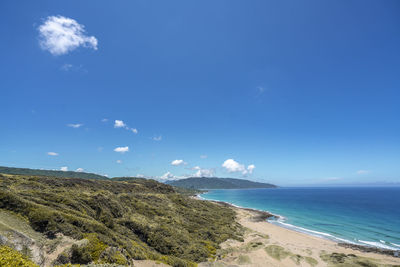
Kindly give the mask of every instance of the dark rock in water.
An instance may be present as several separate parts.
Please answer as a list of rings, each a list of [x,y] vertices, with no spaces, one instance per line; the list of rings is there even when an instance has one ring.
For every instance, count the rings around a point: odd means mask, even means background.
[[[393,250],[380,248],[367,246],[359,245],[355,244],[343,243],[338,243],[338,245],[342,247],[349,248],[357,250],[364,252],[370,252],[387,255],[397,257],[399,257],[399,250]]]

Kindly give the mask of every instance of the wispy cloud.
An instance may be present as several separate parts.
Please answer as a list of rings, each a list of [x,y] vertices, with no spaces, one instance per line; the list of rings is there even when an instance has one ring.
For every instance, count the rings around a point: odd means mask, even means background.
[[[152,140],[157,141],[161,141],[162,140],[162,136],[160,135],[158,136],[156,136],[152,138]]]
[[[202,159],[205,159],[209,156],[205,155],[200,155],[201,160]]]
[[[129,151],[129,147],[127,146],[123,147],[118,147],[114,149],[115,152],[122,153],[122,154],[127,152]]]
[[[264,88],[266,87],[259,86],[257,88],[256,86],[257,93],[260,95],[264,93],[266,89]]]
[[[371,171],[367,170],[358,170],[356,173],[359,175],[369,174]]]
[[[83,126],[83,124],[78,123],[76,124],[67,124],[68,127],[75,128],[81,128],[79,127]]]
[[[78,168],[77,167],[76,172],[84,172],[84,169],[82,168]]]
[[[103,122],[108,122],[108,119],[106,118],[104,118],[100,121]]]
[[[61,70],[66,71],[68,71],[72,69],[73,67],[73,65],[71,64],[65,63],[67,64],[64,64],[61,66]]]
[[[128,125],[123,122],[125,121],[119,120],[115,120],[114,124],[114,128],[123,128],[134,133],[135,134],[139,133],[137,132],[139,131],[135,128],[131,128],[127,126]]]
[[[58,156],[59,154],[55,152],[47,152],[47,155],[54,156]]]
[[[64,166],[59,169],[62,171],[68,171],[68,167],[66,166]]]
[[[253,164],[247,166],[247,168],[242,164],[239,163],[233,159],[227,159],[222,165],[222,167],[226,169],[229,173],[233,173],[238,172],[242,173],[243,175],[252,174],[255,168],[255,165]]]
[[[333,181],[342,180],[342,178],[340,177],[325,177],[327,178],[323,178],[322,180],[327,181]]]
[[[89,72],[81,65],[79,65],[77,66],[72,64],[67,63],[63,64],[60,68],[62,71],[69,72],[71,71],[76,72],[85,73]]]
[[[93,36],[87,36],[85,33],[85,29],[84,25],[79,24],[76,20],[62,16],[50,16],[46,18],[43,24],[38,27],[39,33],[40,45],[42,49],[48,51],[54,55],[61,55],[66,54],[72,51],[81,46],[91,48],[97,51],[98,40]]]
[[[121,164],[122,162],[122,160],[117,160],[116,163]]]

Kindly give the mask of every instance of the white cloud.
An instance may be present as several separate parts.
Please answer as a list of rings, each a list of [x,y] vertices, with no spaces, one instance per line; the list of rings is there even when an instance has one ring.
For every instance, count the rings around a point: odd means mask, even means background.
[[[138,132],[138,131],[136,128],[132,128],[128,127],[128,125],[121,120],[116,120],[115,119],[114,128],[123,128],[134,133],[135,134],[139,133]]]
[[[240,172],[244,175],[251,174],[255,168],[255,166],[254,164],[248,165],[247,169],[243,164],[241,164],[239,163],[233,159],[227,159],[222,165],[222,167],[226,169],[229,173]]]
[[[253,170],[255,169],[255,165],[253,164],[249,165],[248,164],[247,170],[249,174],[252,174]]]
[[[121,120],[115,120],[114,128],[125,128],[126,126],[126,124]]]
[[[205,155],[200,155],[201,160],[202,159],[205,159],[209,156]]]
[[[233,159],[228,159],[221,165],[229,172],[242,172],[246,169],[245,168],[243,164],[240,164]]]
[[[77,167],[76,172],[84,172],[84,169],[82,168],[78,168]]]
[[[178,160],[173,160],[171,163],[171,165],[176,166],[182,165],[182,164],[186,165],[187,164],[184,160],[180,160],[176,159]]]
[[[115,152],[124,153],[129,151],[129,147],[127,146],[123,147],[118,147],[114,149]]]
[[[198,171],[192,176],[195,177],[213,177],[215,174],[215,170],[213,169],[203,169],[198,166],[197,166],[192,169],[196,169]]]
[[[356,173],[359,175],[369,174],[371,172],[368,170],[358,170]]]
[[[79,128],[84,125],[82,124],[78,124],[80,123],[76,124],[67,124],[68,127],[75,128]]]
[[[59,154],[55,152],[47,152],[48,155],[53,156],[58,156]]]
[[[106,118],[104,118],[100,121],[103,122],[107,122],[109,120]]]
[[[152,138],[152,140],[157,141],[161,141],[162,140],[162,136],[160,135],[161,136],[156,136]]]
[[[116,163],[121,164],[122,162],[122,160],[117,160]]]
[[[172,174],[171,172],[167,171],[166,173],[161,176],[158,177],[146,176],[143,177],[150,179],[154,179],[163,181],[170,180],[177,180],[187,178],[193,176],[191,175],[187,175],[177,176]]]
[[[68,167],[66,166],[62,167],[59,169],[62,171],[68,171]]]
[[[177,178],[173,175],[173,174],[168,171],[168,172],[161,176],[160,179],[165,180],[173,180]]]
[[[79,24],[76,20],[69,18],[61,16],[50,16],[46,18],[43,24],[39,26],[38,30],[39,30],[40,45],[42,49],[48,51],[54,55],[62,55],[74,50],[80,46],[92,48],[97,51],[98,40],[93,36],[87,36],[85,33],[84,25]]]

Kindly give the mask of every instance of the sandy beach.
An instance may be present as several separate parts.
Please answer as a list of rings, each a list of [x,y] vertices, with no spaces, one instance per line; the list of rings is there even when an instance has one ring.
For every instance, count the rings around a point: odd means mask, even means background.
[[[365,252],[350,248],[346,248],[332,241],[312,236],[277,226],[268,222],[264,219],[260,218],[260,212],[240,208],[231,206],[237,213],[237,220],[245,229],[244,242],[240,242],[235,240],[228,240],[221,245],[221,249],[218,252],[215,261],[200,263],[199,267],[224,266],[321,266],[400,266],[400,258],[372,252]]]

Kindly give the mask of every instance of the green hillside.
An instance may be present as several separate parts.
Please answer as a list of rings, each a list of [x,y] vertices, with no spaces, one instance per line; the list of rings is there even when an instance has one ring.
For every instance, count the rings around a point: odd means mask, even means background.
[[[199,177],[194,177],[173,181],[168,184],[178,187],[197,189],[236,189],[257,188],[275,188],[276,186],[271,184],[265,183],[254,182],[249,180],[229,178],[203,177],[197,178]]]
[[[109,179],[108,177],[96,174],[83,172],[66,171],[48,170],[31,169],[27,168],[20,168],[6,167],[0,166],[0,173],[6,174],[23,175],[27,175],[48,176],[52,177],[69,178],[94,179],[99,179],[104,180]]]
[[[58,251],[58,249],[48,249],[63,243],[65,248],[63,252],[55,257],[53,263],[62,264],[71,263],[84,264],[92,262],[97,263],[116,263],[124,265],[130,263],[131,259],[150,259],[164,262],[174,266],[194,266],[196,262],[204,261],[213,256],[220,243],[230,238],[241,239],[241,227],[234,221],[235,215],[233,210],[209,202],[196,200],[178,193],[172,186],[145,179],[127,179],[127,181],[103,180],[90,180],[71,178],[60,179],[51,177],[1,174],[0,179],[0,236],[13,235],[14,231],[19,233],[17,241],[22,236],[30,237],[26,255],[33,255],[31,250],[34,244],[44,250]]]

